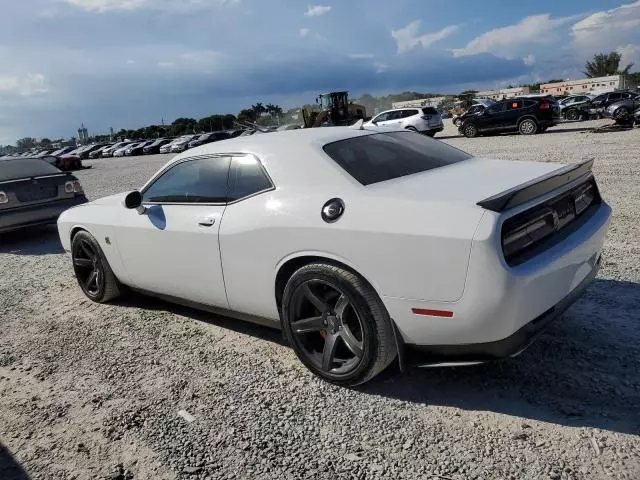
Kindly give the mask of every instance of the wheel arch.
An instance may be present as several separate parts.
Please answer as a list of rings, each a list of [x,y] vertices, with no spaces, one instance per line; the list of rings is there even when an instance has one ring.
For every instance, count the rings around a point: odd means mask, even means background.
[[[276,274],[274,280],[274,293],[278,311],[280,311],[282,302],[282,298],[286,284],[293,274],[300,268],[311,263],[322,262],[342,267],[363,278],[374,290],[382,301],[382,295],[379,289],[371,279],[358,268],[346,260],[338,256],[325,252],[301,252],[287,256],[282,259],[276,267]]]
[[[519,118],[517,123],[518,127],[519,127],[522,122],[526,120],[533,120],[539,127],[539,122],[535,116],[531,114],[526,114]]]

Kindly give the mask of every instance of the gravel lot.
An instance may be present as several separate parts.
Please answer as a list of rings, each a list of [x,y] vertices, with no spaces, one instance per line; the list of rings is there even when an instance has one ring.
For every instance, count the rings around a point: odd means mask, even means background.
[[[464,368],[411,370],[402,376],[393,369],[371,384],[353,390],[331,386],[312,377],[274,331],[136,296],[112,305],[95,305],[82,296],[53,227],[0,237],[0,479],[69,479],[284,478],[527,479],[640,479],[640,176],[640,130],[596,134],[587,130],[604,122],[569,123],[532,138],[515,135],[469,139],[459,138],[449,124],[441,139],[476,155],[570,163],[595,156],[595,171],[603,193],[614,209],[614,220],[605,246],[604,265],[598,278],[579,301],[520,357],[499,363]],[[86,161],[92,168],[77,173],[91,199],[139,186],[171,156],[157,156]]]

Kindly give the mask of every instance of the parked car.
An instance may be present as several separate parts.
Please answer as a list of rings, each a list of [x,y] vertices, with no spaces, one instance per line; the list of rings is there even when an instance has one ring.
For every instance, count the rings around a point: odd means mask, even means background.
[[[370,121],[365,123],[365,125],[371,125],[387,127],[399,127],[428,135],[432,137],[438,132],[440,132],[445,128],[441,117],[438,111],[432,107],[410,108],[396,109],[385,111],[374,117]]]
[[[583,116],[582,108],[594,99],[594,95],[584,94],[582,95],[571,95],[559,101],[560,112],[563,118],[572,121],[581,119]]]
[[[192,140],[187,144],[189,149],[206,144],[230,138],[229,134],[223,131],[218,131],[220,132],[215,132],[203,134],[196,138]]]
[[[581,107],[581,110],[584,116],[590,118],[600,118],[604,115],[604,111],[611,105],[620,101],[638,97],[638,93],[630,91],[614,91],[601,94],[595,97],[589,102]]]
[[[466,118],[458,131],[467,137],[475,137],[483,133],[519,132],[524,135],[530,135],[544,132],[550,127],[560,123],[560,110],[558,104],[552,97],[524,97],[502,100],[485,109],[484,112]]]
[[[105,158],[114,156],[114,152],[135,142],[131,141],[123,141],[115,144],[109,147],[104,149],[101,153],[101,157]]]
[[[168,144],[173,141],[173,139],[167,138],[160,138],[142,148],[145,155],[151,154],[155,154],[160,153],[160,148]]]
[[[467,111],[460,115],[453,115],[452,120],[455,126],[460,127],[464,122],[464,120],[470,116],[478,114],[484,112],[488,105],[481,103],[471,105]]]
[[[102,152],[107,149],[114,145],[115,144],[108,144],[100,147],[94,150],[89,153],[89,159],[94,159],[99,158],[102,156]]]
[[[80,183],[76,177],[68,173],[63,172],[54,166],[40,158],[8,158],[0,160],[0,229],[1,233],[36,225],[56,223],[58,217],[65,209],[87,202]]]
[[[78,153],[78,157],[82,160],[88,159],[90,154],[92,152],[105,146],[106,145],[100,144],[92,144],[94,145],[89,145],[85,147]]]
[[[603,111],[603,116],[609,118],[613,118],[617,124],[625,126],[632,126],[635,124],[640,124],[640,96],[636,97],[630,98],[611,104]]]
[[[352,385],[367,382],[410,349],[427,354],[428,362],[471,363],[518,355],[579,296],[596,275],[612,211],[600,196],[591,168],[594,160],[574,165],[475,158],[444,143],[401,129],[380,129],[360,126],[320,128],[243,137],[205,145],[176,156],[137,191],[111,196],[65,212],[58,221],[60,238],[83,293],[94,302],[106,302],[117,297],[124,287],[281,329],[303,364],[320,377],[337,384]]]
[[[60,156],[70,152],[76,149],[76,147],[68,146],[70,147],[64,147],[57,150],[55,150],[48,155],[55,156]],[[30,155],[27,153],[23,155]]]
[[[125,155],[127,156],[131,156],[142,155],[144,147],[154,142],[153,140],[149,141],[149,140],[129,145],[125,151]]]
[[[184,135],[176,140],[171,144],[170,151],[172,153],[177,153],[185,151],[188,147],[189,142],[194,139],[197,135]]]
[[[115,157],[121,157],[125,156],[127,150],[132,146],[136,146],[140,142],[130,142],[114,150],[112,156]]]

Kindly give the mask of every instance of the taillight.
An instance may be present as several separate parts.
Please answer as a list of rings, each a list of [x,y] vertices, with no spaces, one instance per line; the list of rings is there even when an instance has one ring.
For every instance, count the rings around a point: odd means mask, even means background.
[[[0,191],[0,204],[5,204],[9,202],[8,196],[4,191]]]
[[[83,189],[79,181],[77,180],[73,180],[75,181],[67,181],[65,184],[65,193],[69,194],[73,193],[77,194],[81,194],[83,193]]]
[[[65,183],[64,190],[65,188],[65,193],[69,194],[74,192],[74,182],[72,181],[68,181]]]
[[[548,101],[544,101],[539,105],[540,110],[546,110],[550,109],[551,106],[549,102]]]
[[[502,245],[504,254],[507,258],[537,242],[554,232],[556,222],[553,208],[544,208],[543,210],[536,212],[533,216],[529,216],[515,223],[510,224],[506,222],[503,228],[502,239]]]
[[[83,189],[80,182],[77,180],[76,179],[73,183],[73,192],[77,194],[81,194],[83,193]]]

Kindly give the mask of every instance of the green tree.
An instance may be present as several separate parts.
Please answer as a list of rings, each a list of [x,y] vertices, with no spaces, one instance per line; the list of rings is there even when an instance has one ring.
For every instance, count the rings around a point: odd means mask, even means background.
[[[600,77],[619,74],[628,74],[633,64],[628,64],[624,69],[620,70],[620,62],[622,57],[620,53],[616,52],[611,52],[609,53],[598,53],[594,55],[593,59],[585,63],[585,70],[583,73],[589,78]]]
[[[191,118],[178,118],[173,122],[169,128],[169,134],[172,136],[176,136],[196,133],[198,123],[195,119]]]
[[[36,139],[31,137],[26,137],[17,141],[16,145],[18,150],[21,151],[27,150],[32,148],[36,146],[37,144]]]
[[[43,148],[47,148],[50,147],[52,142],[51,141],[49,138],[42,138],[39,143],[39,146]]]

